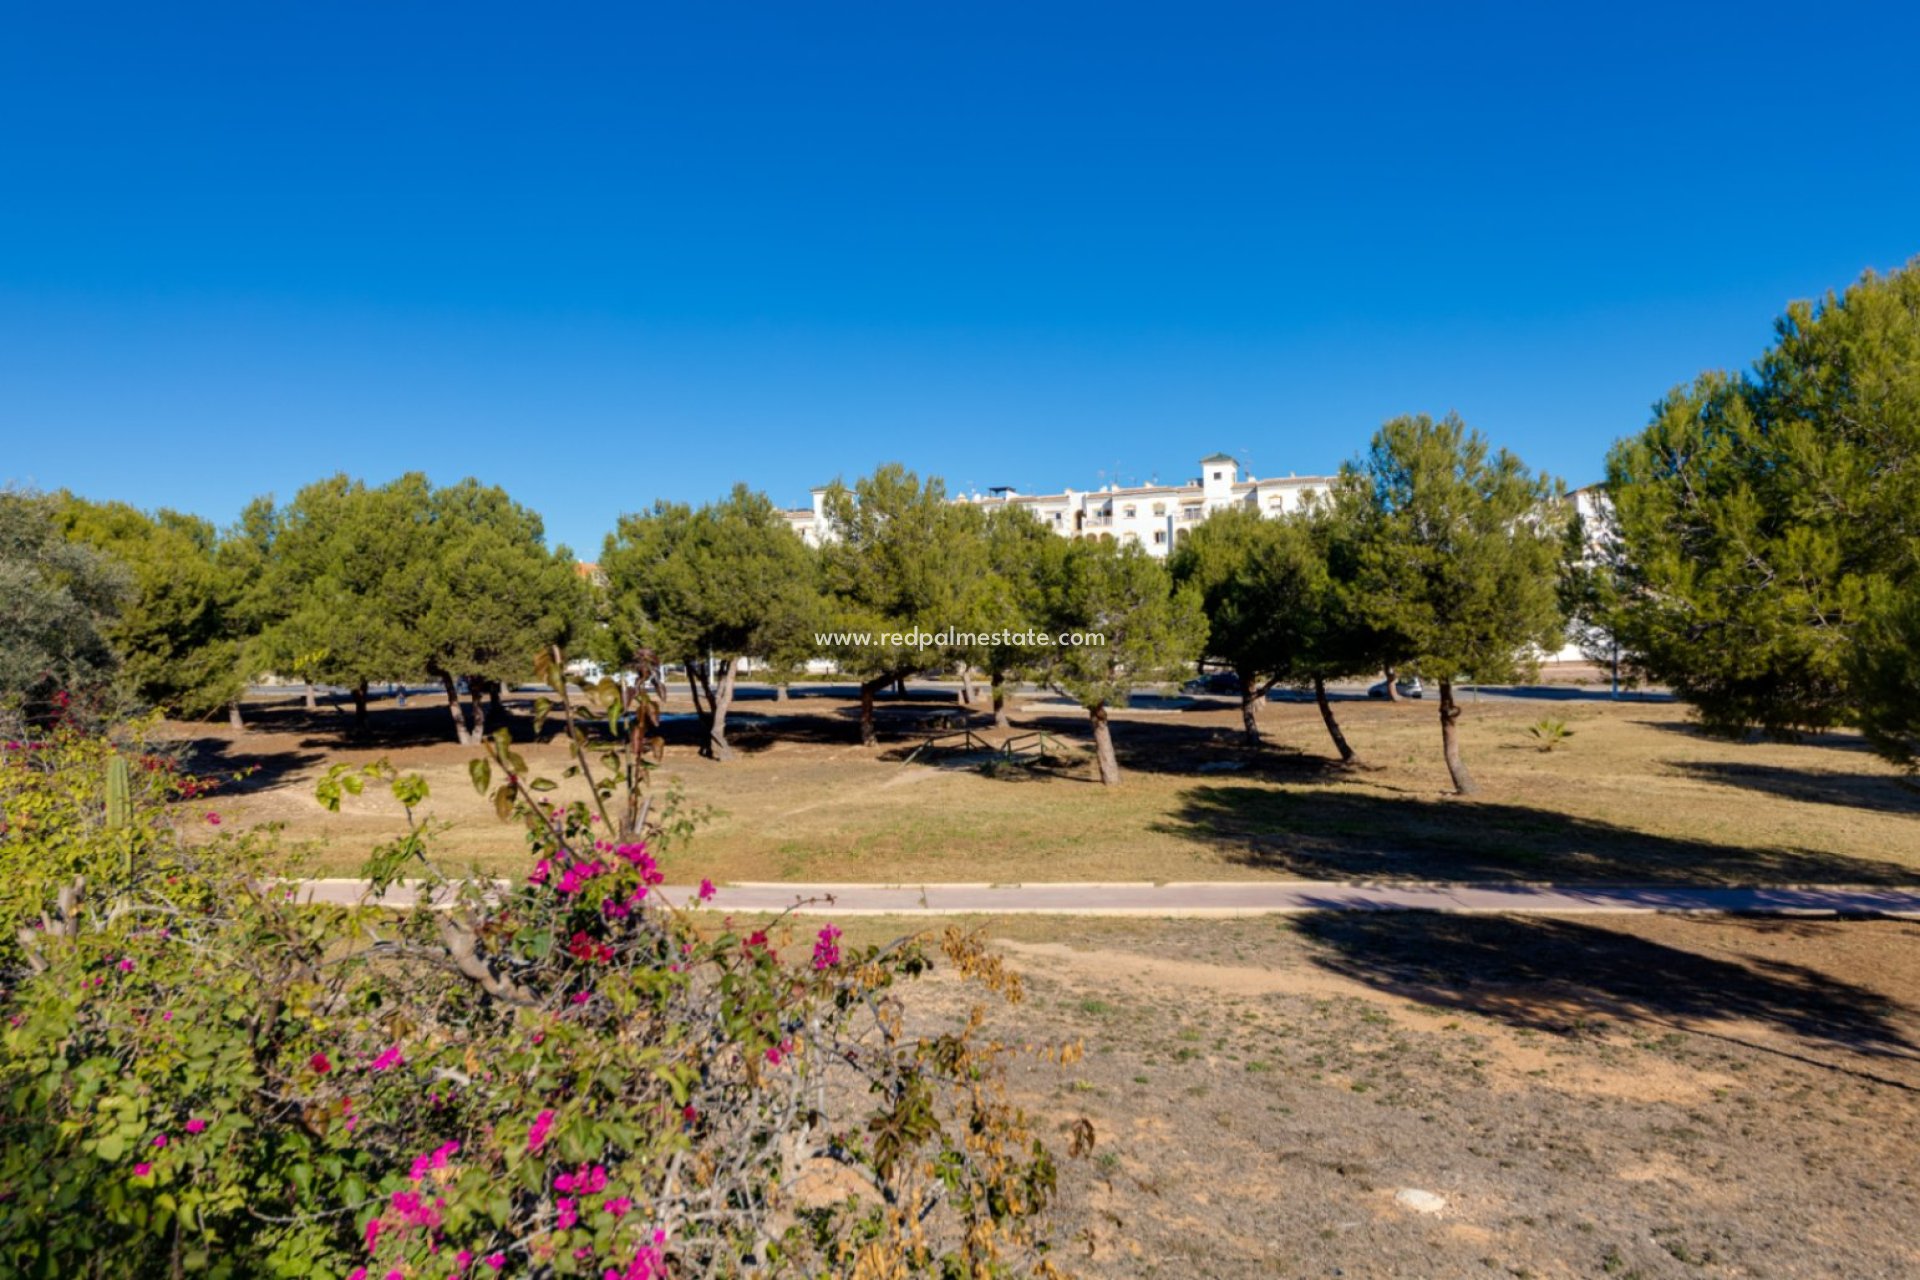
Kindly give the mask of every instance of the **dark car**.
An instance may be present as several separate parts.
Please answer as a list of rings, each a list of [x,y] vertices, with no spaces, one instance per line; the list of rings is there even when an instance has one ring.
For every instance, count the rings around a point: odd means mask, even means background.
[[[1419,678],[1414,676],[1400,678],[1394,683],[1399,696],[1416,699],[1424,697],[1424,688]],[[1368,698],[1387,699],[1387,682],[1383,680],[1368,688],[1367,693]]]
[[[1237,695],[1241,692],[1241,683],[1239,677],[1231,672],[1218,671],[1204,673],[1182,684],[1182,691],[1186,693]]]

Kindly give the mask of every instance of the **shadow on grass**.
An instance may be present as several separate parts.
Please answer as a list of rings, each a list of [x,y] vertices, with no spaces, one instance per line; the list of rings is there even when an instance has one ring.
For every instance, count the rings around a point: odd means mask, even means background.
[[[1696,1029],[1726,1018],[1756,1022],[1808,1042],[1864,1055],[1920,1063],[1920,1051],[1909,1034],[1917,1012],[1870,990],[1803,965],[1709,955],[1561,918],[1399,912],[1391,913],[1318,913],[1299,920],[1298,931],[1315,945],[1317,965],[1431,1007],[1468,1011],[1520,1027],[1565,1033],[1595,1019],[1614,1019]],[[1909,943],[1920,943],[1920,926],[1902,925]]]
[[[1664,761],[1669,767],[1699,780],[1753,790],[1789,800],[1920,816],[1920,789],[1895,777],[1722,761],[1675,761]],[[1920,845],[1920,831],[1915,832],[1915,842]]]
[[[182,764],[191,774],[219,782],[214,796],[250,795],[274,790],[287,784],[293,776],[325,759],[321,752],[306,750],[250,750],[247,741],[221,738],[198,738],[188,742]]]
[[[1567,884],[1775,885],[1805,883],[1884,885],[1913,883],[1920,874],[1896,864],[1809,849],[1740,847],[1640,832],[1594,820],[1526,806],[1306,788],[1274,788],[1221,784],[1190,787],[1157,830],[1209,845],[1240,865],[1307,878],[1476,881],[1542,881]]]

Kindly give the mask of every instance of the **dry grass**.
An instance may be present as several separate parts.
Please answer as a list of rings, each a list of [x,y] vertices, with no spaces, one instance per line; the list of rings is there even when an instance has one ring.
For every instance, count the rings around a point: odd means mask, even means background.
[[[1073,708],[1035,699],[1019,719],[1061,735],[1070,755],[1049,769],[984,771],[979,756],[902,765],[906,725],[936,708],[932,701],[885,708],[892,741],[877,752],[855,746],[850,705],[811,696],[786,705],[748,702],[737,731],[742,757],[723,766],[696,757],[688,725],[677,725],[659,778],[709,814],[693,846],[668,864],[676,878],[910,881],[1164,880],[1257,877],[1753,883],[1898,883],[1920,878],[1920,793],[1844,733],[1799,744],[1718,741],[1695,732],[1682,708],[1655,703],[1485,701],[1467,704],[1464,742],[1483,792],[1470,801],[1448,795],[1432,704],[1341,703],[1340,712],[1366,767],[1349,771],[1330,768],[1324,734],[1310,704],[1271,703],[1265,712],[1266,748],[1250,752],[1239,743],[1236,712],[1223,704],[1118,714],[1116,735],[1129,776],[1118,790],[1095,785],[1084,757],[1084,719]],[[467,752],[445,741],[445,710],[417,701],[409,711],[375,710],[374,741],[354,741],[343,716],[282,706],[256,709],[257,728],[241,736],[185,725],[208,769],[255,762],[261,771],[217,803],[230,823],[282,823],[310,873],[349,873],[370,844],[398,828],[393,804],[365,797],[330,815],[313,800],[313,783],[331,762],[386,758],[431,780],[433,815],[449,824],[442,845],[453,858],[508,872],[522,863],[518,836],[495,821],[465,780]],[[1574,734],[1558,751],[1539,751],[1527,727],[1548,713],[1567,721]],[[557,772],[561,753],[536,744],[528,756]]]

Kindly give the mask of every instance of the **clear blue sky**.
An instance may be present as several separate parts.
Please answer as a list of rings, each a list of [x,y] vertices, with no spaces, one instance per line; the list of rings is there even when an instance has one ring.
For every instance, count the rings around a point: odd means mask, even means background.
[[[1920,254],[1920,104],[1908,68],[1920,31],[1913,5],[1333,5],[832,3],[99,5],[5,1],[0,32],[0,479],[231,518],[246,500],[343,469],[379,481],[406,469],[499,482],[547,517],[550,534],[591,556],[616,515],[660,496],[699,501],[741,479],[795,505],[811,485],[894,458],[960,485],[1074,486],[1190,475],[1198,455],[1228,449],[1261,474],[1330,470],[1390,414],[1455,409],[1497,441],[1577,484],[1598,478],[1604,451],[1674,382],[1754,358],[1782,305]]]

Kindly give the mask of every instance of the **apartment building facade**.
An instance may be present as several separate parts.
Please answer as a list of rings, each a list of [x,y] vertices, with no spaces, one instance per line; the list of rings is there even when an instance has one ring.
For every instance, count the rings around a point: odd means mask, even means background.
[[[1109,486],[1083,491],[1069,488],[1059,493],[1023,494],[1010,487],[959,495],[954,500],[984,507],[1021,506],[1031,510],[1042,524],[1063,536],[1102,539],[1139,545],[1150,554],[1164,558],[1192,528],[1214,511],[1236,507],[1274,516],[1299,509],[1317,493],[1323,493],[1333,482],[1331,475],[1258,479],[1245,474],[1235,458],[1218,452],[1200,460],[1200,476],[1182,485]],[[818,545],[829,532],[823,505],[827,487],[812,489],[812,507],[784,511],[789,524],[809,545]]]

